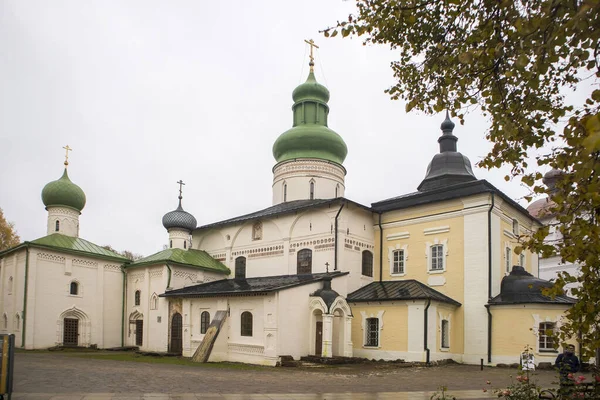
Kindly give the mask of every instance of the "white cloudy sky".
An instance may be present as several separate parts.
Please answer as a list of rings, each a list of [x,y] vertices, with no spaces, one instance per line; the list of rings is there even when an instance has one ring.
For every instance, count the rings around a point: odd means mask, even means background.
[[[271,206],[272,144],[280,134],[291,127],[292,89],[306,78],[308,57],[304,39],[314,38],[320,46],[316,78],[331,90],[329,126],[341,135],[348,144],[346,197],[364,204],[414,191],[424,176],[428,162],[438,149],[437,139],[443,115],[405,114],[403,102],[391,101],[383,91],[393,82],[389,63],[398,55],[384,47],[363,46],[359,39],[325,39],[317,32],[350,14],[354,2],[337,0],[272,1],[116,1],[55,1],[4,0],[0,2],[0,202],[7,218],[15,223],[22,240],[32,240],[46,234],[46,212],[39,196],[45,183],[60,178],[66,143],[74,149],[70,157],[69,175],[87,194],[87,204],[81,217],[81,236],[95,243],[147,255],[159,250],[168,239],[160,218],[177,205],[177,180],[185,180],[184,208],[195,215],[200,225]],[[469,114],[465,125],[456,127],[459,149],[475,163],[491,148],[483,137],[489,122],[477,114]],[[487,179],[516,200],[527,192],[516,182],[504,182],[504,171],[475,170],[477,177]]]

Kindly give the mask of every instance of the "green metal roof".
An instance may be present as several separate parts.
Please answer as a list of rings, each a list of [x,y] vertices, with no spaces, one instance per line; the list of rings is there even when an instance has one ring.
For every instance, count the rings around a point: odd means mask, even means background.
[[[0,252],[0,257],[13,251],[32,246],[37,247],[48,248],[64,252],[84,255],[90,257],[109,259],[123,263],[129,262],[130,260],[122,256],[86,240],[81,238],[72,237],[56,233],[31,241],[26,241],[15,247]]]
[[[216,260],[204,251],[191,249],[187,250],[171,248],[173,249],[167,249],[136,261],[128,265],[127,268],[142,266],[151,264],[166,263],[172,263],[204,269],[228,274],[232,271],[220,262]]]

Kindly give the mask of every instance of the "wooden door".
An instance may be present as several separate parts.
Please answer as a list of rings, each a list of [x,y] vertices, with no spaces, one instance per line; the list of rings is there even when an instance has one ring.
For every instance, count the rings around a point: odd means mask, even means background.
[[[136,320],[136,346],[142,346],[143,344],[143,320]]]
[[[79,320],[71,318],[64,318],[63,345],[66,346],[78,346],[78,335],[79,337],[78,326]]]
[[[170,353],[182,354],[182,317],[180,313],[175,313],[172,318],[171,329],[171,340]]]
[[[322,344],[323,326],[323,322],[321,321],[317,321],[316,324],[315,346],[315,355],[320,356],[322,355]]]

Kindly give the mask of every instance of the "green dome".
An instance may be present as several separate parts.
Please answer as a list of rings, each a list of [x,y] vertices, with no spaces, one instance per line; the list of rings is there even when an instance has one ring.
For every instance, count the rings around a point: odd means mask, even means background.
[[[306,82],[298,86],[293,92],[292,96],[295,103],[305,100],[318,100],[327,103],[329,100],[330,94],[328,89],[324,86],[318,83],[316,80],[313,72],[310,72]]]
[[[42,201],[46,207],[53,206],[65,206],[73,208],[80,211],[84,208],[86,201],[86,196],[82,189],[77,185],[71,182],[68,176],[66,167],[61,178],[46,184],[42,191]]]
[[[293,112],[294,116],[293,127],[279,136],[273,147],[273,155],[277,162],[300,158],[316,158],[342,164],[347,156],[347,147],[342,137],[327,126],[329,90],[317,82],[311,70],[305,83],[298,86],[293,93]]]

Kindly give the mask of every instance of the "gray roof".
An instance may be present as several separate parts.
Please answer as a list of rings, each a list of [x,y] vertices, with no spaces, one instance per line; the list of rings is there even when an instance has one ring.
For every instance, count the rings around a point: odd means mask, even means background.
[[[459,302],[445,295],[414,279],[408,280],[373,282],[349,294],[346,299],[348,303],[355,302],[385,301],[404,300],[424,300],[429,299],[458,306],[462,305]]]
[[[537,219],[529,214],[525,208],[509,197],[486,180],[477,180],[473,181],[460,183],[424,192],[414,192],[396,197],[380,201],[372,204],[372,210],[378,213],[417,206],[443,201],[455,199],[483,193],[494,193],[523,214],[531,218],[542,226],[542,223]]]
[[[369,211],[372,210],[368,207],[345,198],[340,197],[338,198],[328,199],[298,200],[277,204],[259,211],[225,220],[197,227],[199,229],[203,229],[216,227],[230,224],[234,224],[263,218],[272,217],[304,210],[306,209],[327,206],[344,202],[349,203]]]
[[[246,295],[264,294],[321,281],[328,277],[333,278],[346,275],[349,273],[337,271],[329,274],[325,273],[260,277],[241,279],[226,279],[187,287],[169,291],[159,296],[161,297],[210,297],[223,296]]]
[[[574,304],[576,300],[565,295],[560,295],[553,298],[545,295],[541,292],[545,288],[550,288],[554,285],[552,282],[537,278],[525,271],[523,267],[519,266],[514,266],[510,274],[502,279],[500,294],[496,296],[489,301],[491,305],[514,304],[528,304],[532,303],[539,304],[560,304],[569,305]]]

